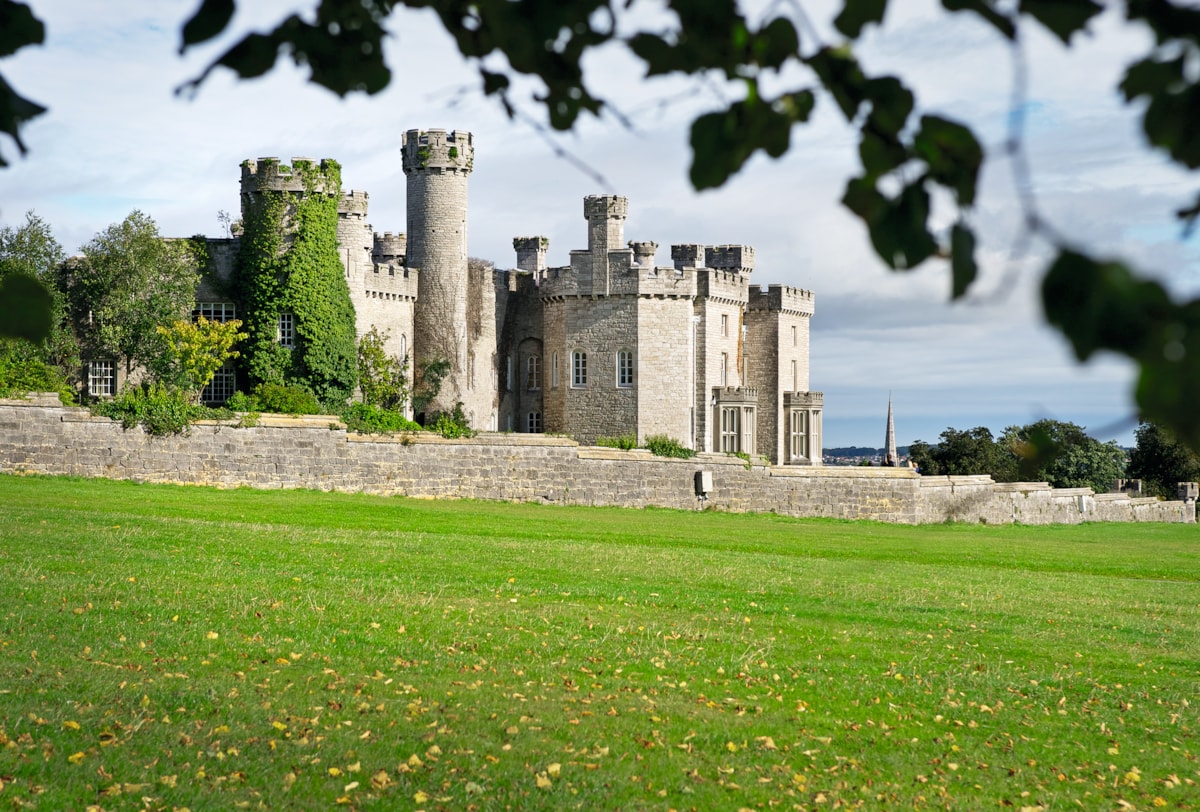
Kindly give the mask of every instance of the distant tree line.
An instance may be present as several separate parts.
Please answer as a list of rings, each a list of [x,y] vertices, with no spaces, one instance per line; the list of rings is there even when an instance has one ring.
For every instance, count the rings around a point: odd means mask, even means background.
[[[1136,447],[1128,454],[1114,441],[1102,442],[1088,435],[1083,427],[1070,422],[1045,419],[1023,426],[1010,426],[996,438],[986,426],[963,430],[946,428],[935,445],[918,439],[909,446],[909,459],[923,475],[962,475],[985,474],[1000,482],[1025,481],[1044,481],[1055,487],[1088,487],[1099,493],[1108,492],[1117,478],[1141,479],[1146,493],[1169,498],[1176,496],[1178,482],[1200,480],[1200,460],[1166,430],[1153,423],[1143,422],[1136,431]]]

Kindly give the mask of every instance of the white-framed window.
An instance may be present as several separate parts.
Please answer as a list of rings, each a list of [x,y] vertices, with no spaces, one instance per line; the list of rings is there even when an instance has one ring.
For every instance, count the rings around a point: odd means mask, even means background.
[[[574,351],[572,354],[572,387],[585,387],[587,384],[587,353],[582,351]]]
[[[728,336],[728,314],[721,314],[720,319],[720,335],[724,337]]]
[[[94,396],[114,396],[116,392],[116,369],[115,362],[111,360],[93,360],[88,363],[88,394]]]
[[[526,379],[527,389],[532,391],[541,389],[541,359],[539,355],[530,355],[527,360]]]
[[[558,352],[554,352],[552,358],[552,371],[551,384],[552,388],[557,389],[559,385],[560,375],[559,360],[559,356]]]
[[[527,433],[541,433],[543,430],[542,413],[538,411],[530,411],[527,416]]]
[[[237,319],[235,303],[215,302],[198,302],[192,312],[193,322],[202,316],[209,321],[226,322]]]
[[[805,410],[793,409],[790,414],[790,424],[789,428],[790,440],[790,459],[807,459],[809,455],[808,414]]]
[[[634,368],[633,353],[628,350],[622,350],[617,353],[617,387],[632,387],[634,384]]]
[[[728,353],[722,353],[720,357],[719,376],[720,386],[724,387],[728,385]]]
[[[399,358],[403,361],[407,356],[408,351],[407,344],[407,335],[402,333],[399,339]]]
[[[720,447],[722,451],[731,453],[739,451],[740,427],[739,428],[741,410],[741,406],[725,406],[720,409],[721,422],[720,429]]]
[[[288,311],[281,311],[278,317],[277,340],[281,346],[290,349],[296,347],[295,317],[293,313]]]
[[[236,374],[232,361],[226,361],[224,365],[214,373],[213,377],[201,394],[201,401],[206,404],[213,405],[222,405],[236,392]]]
[[[741,434],[739,451],[751,454],[755,453],[755,408],[752,406],[742,406]]]

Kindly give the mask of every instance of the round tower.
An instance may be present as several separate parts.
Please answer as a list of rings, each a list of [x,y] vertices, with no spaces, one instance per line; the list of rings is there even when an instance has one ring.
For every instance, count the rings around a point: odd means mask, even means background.
[[[426,363],[448,360],[450,367],[437,396],[426,408],[426,412],[451,411],[460,400],[476,428],[491,408],[491,397],[482,396],[491,381],[488,365],[495,350],[472,346],[479,337],[470,335],[467,304],[471,298],[468,268],[467,216],[468,180],[475,159],[471,132],[433,129],[425,131],[409,130],[402,137],[402,166],[407,178],[407,265],[418,272],[418,296],[414,316],[414,371]]]

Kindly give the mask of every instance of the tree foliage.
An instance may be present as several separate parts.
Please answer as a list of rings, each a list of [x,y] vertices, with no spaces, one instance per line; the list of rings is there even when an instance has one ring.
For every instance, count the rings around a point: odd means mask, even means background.
[[[58,270],[59,286],[66,298],[70,317],[81,333],[81,344],[91,357],[108,357],[121,361],[129,372],[135,367],[151,368],[163,351],[163,340],[156,328],[188,316],[193,305],[202,251],[198,241],[161,238],[154,220],[136,209],[122,221],[100,232],[82,248],[83,256],[64,263]]]
[[[217,321],[200,316],[194,321],[178,320],[169,326],[159,326],[156,331],[164,340],[164,350],[157,363],[155,373],[160,380],[189,394],[193,401],[198,401],[203,389],[227,360],[237,358],[240,354],[232,347],[247,335],[238,331],[242,324],[239,320]]]
[[[763,21],[750,20],[736,0],[668,0],[675,21],[665,30],[628,30],[616,23],[635,0],[476,0],[467,4],[445,0],[318,0],[312,15],[291,14],[269,30],[244,35],[182,89],[194,90],[219,66],[248,79],[269,72],[282,55],[309,69],[311,81],[341,95],[356,91],[376,94],[392,77],[383,57],[386,19],[401,8],[433,10],[460,50],[478,69],[482,88],[513,115],[521,104],[514,79],[529,76],[540,86],[533,97],[554,129],[570,130],[584,113],[598,115],[607,103],[589,88],[584,67],[591,52],[616,45],[644,63],[647,77],[680,73],[701,81],[718,76],[742,85],[743,92],[691,123],[691,182],[698,189],[721,185],[758,151],[777,157],[789,150],[792,127],[806,123],[817,102],[831,100],[857,135],[860,169],[846,184],[841,202],[863,222],[874,250],[888,266],[903,271],[935,258],[948,263],[951,298],[963,296],[977,275],[974,203],[985,151],[970,129],[949,117],[923,112],[901,76],[868,74],[854,53],[862,33],[885,18],[888,0],[843,0],[834,23],[843,41],[825,43],[808,23],[803,3],[771,4]],[[1127,356],[1140,366],[1135,398],[1142,414],[1171,428],[1194,449],[1200,449],[1200,423],[1191,418],[1200,396],[1200,299],[1180,301],[1121,261],[1096,255],[1055,235],[1027,196],[1022,200],[1026,229],[1049,242],[1056,254],[1047,267],[1042,292],[1047,321],[1061,330],[1082,362],[1104,349]],[[1200,54],[1200,10],[1177,0],[1124,0],[1127,25],[1151,34],[1146,52],[1128,64],[1118,90],[1137,107],[1147,142],[1190,171],[1200,166],[1200,74],[1192,68]],[[1021,62],[1020,43],[1031,28],[1043,28],[1069,47],[1103,8],[1097,0],[1022,0],[1017,4],[982,0],[940,0],[946,13],[976,15],[1012,46],[1014,61]],[[0,0],[0,57],[43,39],[43,27],[25,4]],[[237,0],[203,0],[181,31],[181,52],[227,31]],[[21,97],[0,78],[0,126],[24,152],[18,129],[44,108]],[[951,199],[954,223],[944,230],[933,224],[931,200],[937,195]],[[1177,212],[1190,228],[1200,216],[1200,195]],[[1007,148],[1019,151],[1022,137],[1015,131]]]
[[[379,331],[377,327],[373,326],[359,341],[357,352],[360,389],[363,403],[370,406],[378,406],[387,410],[403,411],[408,401],[408,359],[388,355],[385,348],[389,333]]]
[[[1125,476],[1125,452],[1113,441],[1103,443],[1089,436],[1083,428],[1073,423],[1045,419],[1023,426],[1011,426],[997,439],[985,426],[963,431],[949,428],[942,432],[939,444],[931,445],[919,440],[910,445],[909,457],[923,475],[989,475],[997,481],[1044,481],[1055,487],[1089,487],[1097,493],[1107,493],[1116,479]]]
[[[19,227],[6,226],[0,229],[0,325],[4,325],[11,338],[0,337],[0,347],[10,362],[31,365],[30,374],[47,381],[60,381],[73,373],[79,364],[78,346],[68,318],[65,299],[56,282],[56,274],[66,256],[63,248],[54,237],[49,224],[30,210]],[[29,344],[29,347],[16,347],[16,343]]]
[[[1177,494],[1177,483],[1184,482],[1200,481],[1200,457],[1182,444],[1167,430],[1151,422],[1142,422],[1135,431],[1136,444],[1129,454],[1128,477],[1142,479],[1144,488],[1149,494],[1174,499]]]

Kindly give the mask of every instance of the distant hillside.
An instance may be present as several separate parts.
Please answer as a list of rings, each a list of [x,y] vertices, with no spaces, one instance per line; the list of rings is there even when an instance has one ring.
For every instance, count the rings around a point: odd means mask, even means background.
[[[850,457],[872,457],[881,456],[884,452],[884,448],[876,448],[852,446],[853,447],[827,448],[823,450],[824,456],[849,458]],[[897,447],[897,453],[903,457],[908,455],[909,449],[908,445],[901,447]]]

